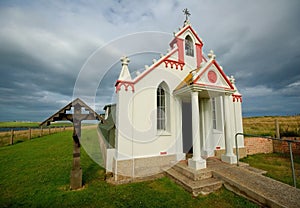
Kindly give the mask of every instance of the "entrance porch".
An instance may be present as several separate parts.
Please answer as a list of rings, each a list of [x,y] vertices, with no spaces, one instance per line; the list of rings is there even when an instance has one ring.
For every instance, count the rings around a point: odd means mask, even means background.
[[[182,127],[182,134],[183,152],[187,153],[192,151],[193,155],[192,158],[188,159],[188,166],[197,170],[206,168],[206,158],[214,156],[214,151],[221,140],[225,140],[225,153],[221,157],[222,161],[232,164],[236,162],[236,157],[233,151],[234,139],[232,127],[234,125],[231,113],[230,97],[233,92],[224,90],[203,88],[194,85],[190,85],[173,92],[181,101]]]

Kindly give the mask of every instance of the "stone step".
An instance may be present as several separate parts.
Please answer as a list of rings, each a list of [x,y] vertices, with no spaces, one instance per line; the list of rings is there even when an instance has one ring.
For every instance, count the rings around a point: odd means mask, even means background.
[[[234,192],[237,194],[247,198],[265,207],[279,207],[300,208],[300,189],[298,189],[283,183],[246,169],[242,167],[231,166],[230,168],[226,167],[222,169],[218,169],[213,171],[213,175],[223,181],[225,188]]]
[[[172,168],[166,171],[166,175],[176,182],[176,183],[180,185],[186,190],[191,193],[195,196],[198,196],[199,194],[206,195],[215,191],[222,187],[222,181],[219,180],[214,178],[208,178],[200,180],[195,181],[184,175],[175,170],[175,169]]]
[[[197,171],[193,169],[188,167],[186,164],[178,163],[177,164],[173,166],[173,170],[174,169],[178,172],[184,175],[192,180],[196,181],[205,179],[212,178],[212,171],[210,169],[204,168],[206,169],[197,170]]]

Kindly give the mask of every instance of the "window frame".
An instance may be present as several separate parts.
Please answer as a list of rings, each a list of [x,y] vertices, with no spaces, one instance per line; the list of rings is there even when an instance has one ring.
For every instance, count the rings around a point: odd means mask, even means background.
[[[170,135],[170,98],[168,85],[164,82],[163,82],[159,84],[156,91],[156,106],[157,110],[156,119],[156,129],[158,134],[161,135]],[[163,95],[162,93],[163,91]]]
[[[215,130],[219,129],[217,127],[217,119],[216,104],[216,98],[214,97],[210,100],[212,100],[212,126],[214,130]]]
[[[160,85],[157,89],[157,95],[156,93],[157,99],[157,130],[161,130],[165,131],[166,129],[166,100],[165,91],[163,87],[161,86]]]

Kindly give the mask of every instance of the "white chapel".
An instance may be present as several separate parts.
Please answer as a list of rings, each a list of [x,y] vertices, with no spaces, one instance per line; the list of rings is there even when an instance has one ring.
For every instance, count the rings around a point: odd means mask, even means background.
[[[116,103],[105,107],[106,114],[104,123],[99,125],[103,139],[101,146],[106,170],[117,176],[126,176],[134,178],[150,176],[161,172],[163,167],[173,165],[182,160],[186,160],[189,167],[197,170],[206,168],[206,158],[219,155],[222,161],[232,164],[237,162],[234,152],[235,144],[235,133],[243,133],[241,108],[242,98],[235,85],[235,79],[226,75],[225,70],[219,64],[213,51],[209,51],[206,57],[203,52],[203,42],[195,31],[187,18],[178,32],[174,33],[174,37],[169,44],[169,52],[163,55],[150,66],[134,78],[131,77],[130,60],[126,57],[121,58],[121,67],[119,77],[115,84]],[[238,148],[244,149],[243,137],[239,137]]]

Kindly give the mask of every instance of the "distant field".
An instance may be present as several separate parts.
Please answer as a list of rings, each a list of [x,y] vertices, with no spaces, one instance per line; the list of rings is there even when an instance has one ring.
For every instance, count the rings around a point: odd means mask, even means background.
[[[248,134],[252,134],[268,136],[275,136],[275,120],[277,119],[280,125],[280,132],[281,136],[300,136],[300,115],[296,116],[273,116],[255,117],[243,118],[243,123],[244,133]]]
[[[251,117],[243,118],[243,125],[244,133],[249,134],[261,135],[266,136],[275,136],[275,120],[277,119],[280,125],[280,132],[282,136],[300,136],[300,115],[296,116],[271,116],[255,117]],[[14,128],[18,127],[35,128],[39,127],[40,122],[0,122],[0,128]],[[64,127],[72,126],[72,123],[68,122],[56,122],[58,123],[53,123],[49,126],[51,127],[66,126]],[[84,126],[90,124],[83,124]]]
[[[37,122],[17,122],[11,121],[9,122],[0,122],[0,128],[4,128],[17,127],[27,127],[34,128],[39,126],[39,123]]]
[[[16,121],[18,122],[12,121],[8,121],[10,122],[0,122],[0,128],[14,128],[21,127],[34,128],[38,128],[40,123],[41,122],[28,122]],[[64,123],[58,122],[60,123],[54,123],[50,125],[51,127],[53,126],[57,127],[55,126],[72,126],[72,123],[68,122],[62,122]]]

